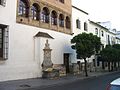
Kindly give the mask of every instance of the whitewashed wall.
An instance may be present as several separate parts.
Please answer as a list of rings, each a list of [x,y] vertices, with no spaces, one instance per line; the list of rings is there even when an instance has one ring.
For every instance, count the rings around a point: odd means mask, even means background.
[[[84,13],[86,11],[81,12],[83,11],[77,9],[73,7],[72,8],[72,22],[73,34],[74,32],[73,37],[81,33],[85,32],[86,33],[91,33],[89,32],[93,33],[91,28],[90,30],[89,28],[89,23],[88,18],[89,20],[89,15],[85,13],[87,13],[88,12]],[[76,20],[79,19],[80,21],[80,27],[82,28],[78,29],[76,26]],[[88,26],[88,30],[86,32],[84,29],[84,22],[87,22]],[[77,61],[85,62],[84,61],[83,59],[77,59],[73,61],[73,63],[77,63]],[[87,58],[88,61],[91,62],[92,62],[92,61],[95,57],[93,56],[95,55],[91,56],[91,58]],[[77,52],[75,50],[74,50],[74,52]],[[75,57],[76,57],[76,53],[75,53]]]
[[[74,35],[74,36],[83,32],[89,33],[88,32],[90,31],[84,31],[84,22],[87,22],[88,24],[88,15],[73,7],[72,8],[72,23],[73,29],[72,27]],[[79,19],[81,24],[80,27],[82,28],[78,29],[76,26],[76,20]]]
[[[0,24],[10,25],[9,26],[9,55],[8,60],[4,61],[0,61],[0,81],[14,80],[18,79],[22,79],[31,78],[40,77],[42,73],[41,70],[41,64],[43,60],[43,51],[45,44],[45,42],[47,38],[34,38],[34,37],[39,31],[47,33],[53,37],[55,39],[49,39],[50,47],[52,50],[52,56],[51,58],[54,64],[63,64],[63,54],[66,53],[70,53],[70,59],[73,60],[75,59],[73,52],[72,48],[71,50],[71,45],[70,41],[72,37],[73,36],[69,35],[66,34],[44,29],[30,26],[16,23],[16,6],[17,0],[6,0],[6,7],[4,7],[0,6],[0,13],[1,11],[0,20]]]
[[[95,30],[96,27],[98,29],[98,33],[97,36],[101,38],[101,42],[105,47],[107,43],[107,37],[106,36],[107,32],[106,29],[102,28],[98,25],[96,25],[90,22],[89,25],[89,29],[90,33],[94,33],[92,34],[96,35]],[[102,30],[104,34],[102,37]]]

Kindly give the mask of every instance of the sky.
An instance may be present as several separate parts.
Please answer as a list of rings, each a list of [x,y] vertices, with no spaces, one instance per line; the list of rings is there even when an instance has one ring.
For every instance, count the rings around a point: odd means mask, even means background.
[[[89,15],[90,19],[96,22],[101,22],[110,21],[112,25],[112,26],[110,27],[115,28],[118,30],[116,31],[120,31],[120,17],[119,19],[120,15],[120,0],[72,0],[73,5],[74,5],[85,11],[89,13]]]

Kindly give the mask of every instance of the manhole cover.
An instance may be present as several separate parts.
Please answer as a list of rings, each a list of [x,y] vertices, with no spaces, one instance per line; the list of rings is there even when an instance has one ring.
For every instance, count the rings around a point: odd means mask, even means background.
[[[22,85],[19,86],[21,87],[32,87],[30,85],[24,84]]]

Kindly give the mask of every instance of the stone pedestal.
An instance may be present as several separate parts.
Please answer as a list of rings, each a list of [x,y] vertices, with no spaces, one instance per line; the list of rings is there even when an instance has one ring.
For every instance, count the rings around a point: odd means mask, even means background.
[[[49,45],[48,40],[46,40],[45,47],[43,50],[44,52],[44,59],[42,65],[42,67],[44,71],[49,68],[52,68],[53,66],[53,64],[51,60],[51,53],[52,49],[50,49]]]
[[[42,65],[43,73],[42,77],[45,78],[50,78],[59,77],[59,70],[55,69],[53,69],[53,64],[51,60],[51,53],[52,49],[50,49],[49,45],[48,40],[46,40],[45,47],[43,50],[44,52],[44,59]]]
[[[51,70],[53,71],[43,71],[43,73],[42,77],[45,78],[50,78],[59,77],[59,70],[55,69]]]

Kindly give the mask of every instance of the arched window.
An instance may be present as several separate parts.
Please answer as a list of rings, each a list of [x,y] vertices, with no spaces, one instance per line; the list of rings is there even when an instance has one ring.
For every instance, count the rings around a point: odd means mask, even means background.
[[[70,19],[67,15],[66,20],[66,28],[70,29],[71,25],[70,23]]]
[[[57,12],[56,11],[52,11],[51,16],[51,24],[53,25],[57,25]]]
[[[84,30],[87,31],[88,29],[88,27],[87,22],[84,22]]]
[[[38,4],[34,3],[32,6],[31,10],[32,12],[32,16],[33,20],[39,20],[40,18],[40,8]]]
[[[76,21],[76,26],[79,30],[81,28],[80,24],[80,20],[78,18]]]
[[[64,16],[65,15],[61,14],[59,16],[59,25],[60,27],[64,27]]]
[[[45,23],[49,23],[49,9],[46,7],[44,7],[41,14],[41,20]]]
[[[28,17],[29,15],[29,5],[27,0],[20,0],[19,2],[18,15],[25,16],[23,17]]]

